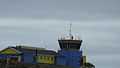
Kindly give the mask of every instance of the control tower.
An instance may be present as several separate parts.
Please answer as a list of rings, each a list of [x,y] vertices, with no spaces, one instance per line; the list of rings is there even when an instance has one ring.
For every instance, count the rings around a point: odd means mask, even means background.
[[[69,36],[62,37],[58,39],[59,47],[60,45],[60,50],[58,50],[57,58],[56,63],[59,65],[63,65],[70,66],[76,68],[81,68],[79,67],[83,65],[81,63],[82,59],[82,55],[83,57],[82,52],[82,50],[80,50],[81,45],[82,41],[79,37],[73,36],[71,33],[71,25],[73,24],[70,24]]]

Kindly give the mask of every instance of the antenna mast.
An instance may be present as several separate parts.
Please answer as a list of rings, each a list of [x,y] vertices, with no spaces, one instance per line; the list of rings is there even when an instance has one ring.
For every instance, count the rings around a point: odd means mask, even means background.
[[[72,24],[70,23],[69,35],[70,37],[71,35],[71,30]]]
[[[69,35],[72,40],[73,38],[73,37],[71,33],[72,29],[72,23],[70,23]]]

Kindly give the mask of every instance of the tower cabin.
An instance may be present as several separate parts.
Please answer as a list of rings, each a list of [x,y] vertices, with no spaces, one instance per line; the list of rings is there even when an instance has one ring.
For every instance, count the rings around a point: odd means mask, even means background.
[[[71,32],[72,24],[70,24],[69,35],[70,36],[62,37],[59,39],[58,38],[59,45],[62,50],[79,50],[81,46],[82,40],[79,39],[81,38],[73,36]]]
[[[82,40],[81,41],[79,37],[73,37],[71,34],[70,36],[64,37],[63,37],[58,40],[60,48],[63,50],[79,50],[81,46]]]

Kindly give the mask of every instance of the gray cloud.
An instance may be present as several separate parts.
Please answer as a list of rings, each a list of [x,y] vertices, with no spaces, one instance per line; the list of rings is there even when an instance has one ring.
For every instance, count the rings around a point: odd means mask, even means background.
[[[29,18],[27,17],[32,18],[42,18],[46,19],[46,18],[50,19],[50,18],[54,19],[58,19],[73,20],[100,20],[109,19],[120,18],[119,16],[120,16],[119,14],[120,10],[119,6],[120,1],[118,0],[90,0],[92,1],[86,0],[73,0],[75,1],[71,0],[65,0],[67,1],[62,0],[58,1],[59,0],[50,0],[52,1],[46,0],[42,1],[38,0],[19,0],[21,1],[17,0],[18,1],[14,0],[10,0],[12,1],[6,0],[1,0],[0,3],[0,7],[1,13],[0,11],[0,16],[5,17],[22,17]]]

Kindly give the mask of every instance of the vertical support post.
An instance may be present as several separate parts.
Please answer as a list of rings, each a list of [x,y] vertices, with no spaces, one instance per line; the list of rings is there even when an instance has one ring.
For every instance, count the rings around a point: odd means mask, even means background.
[[[17,56],[18,60],[17,60],[20,64],[21,62],[21,56]]]
[[[83,64],[87,63],[86,62],[86,56],[83,56]]]
[[[5,68],[8,68],[9,64],[9,57],[7,56],[6,64]]]

